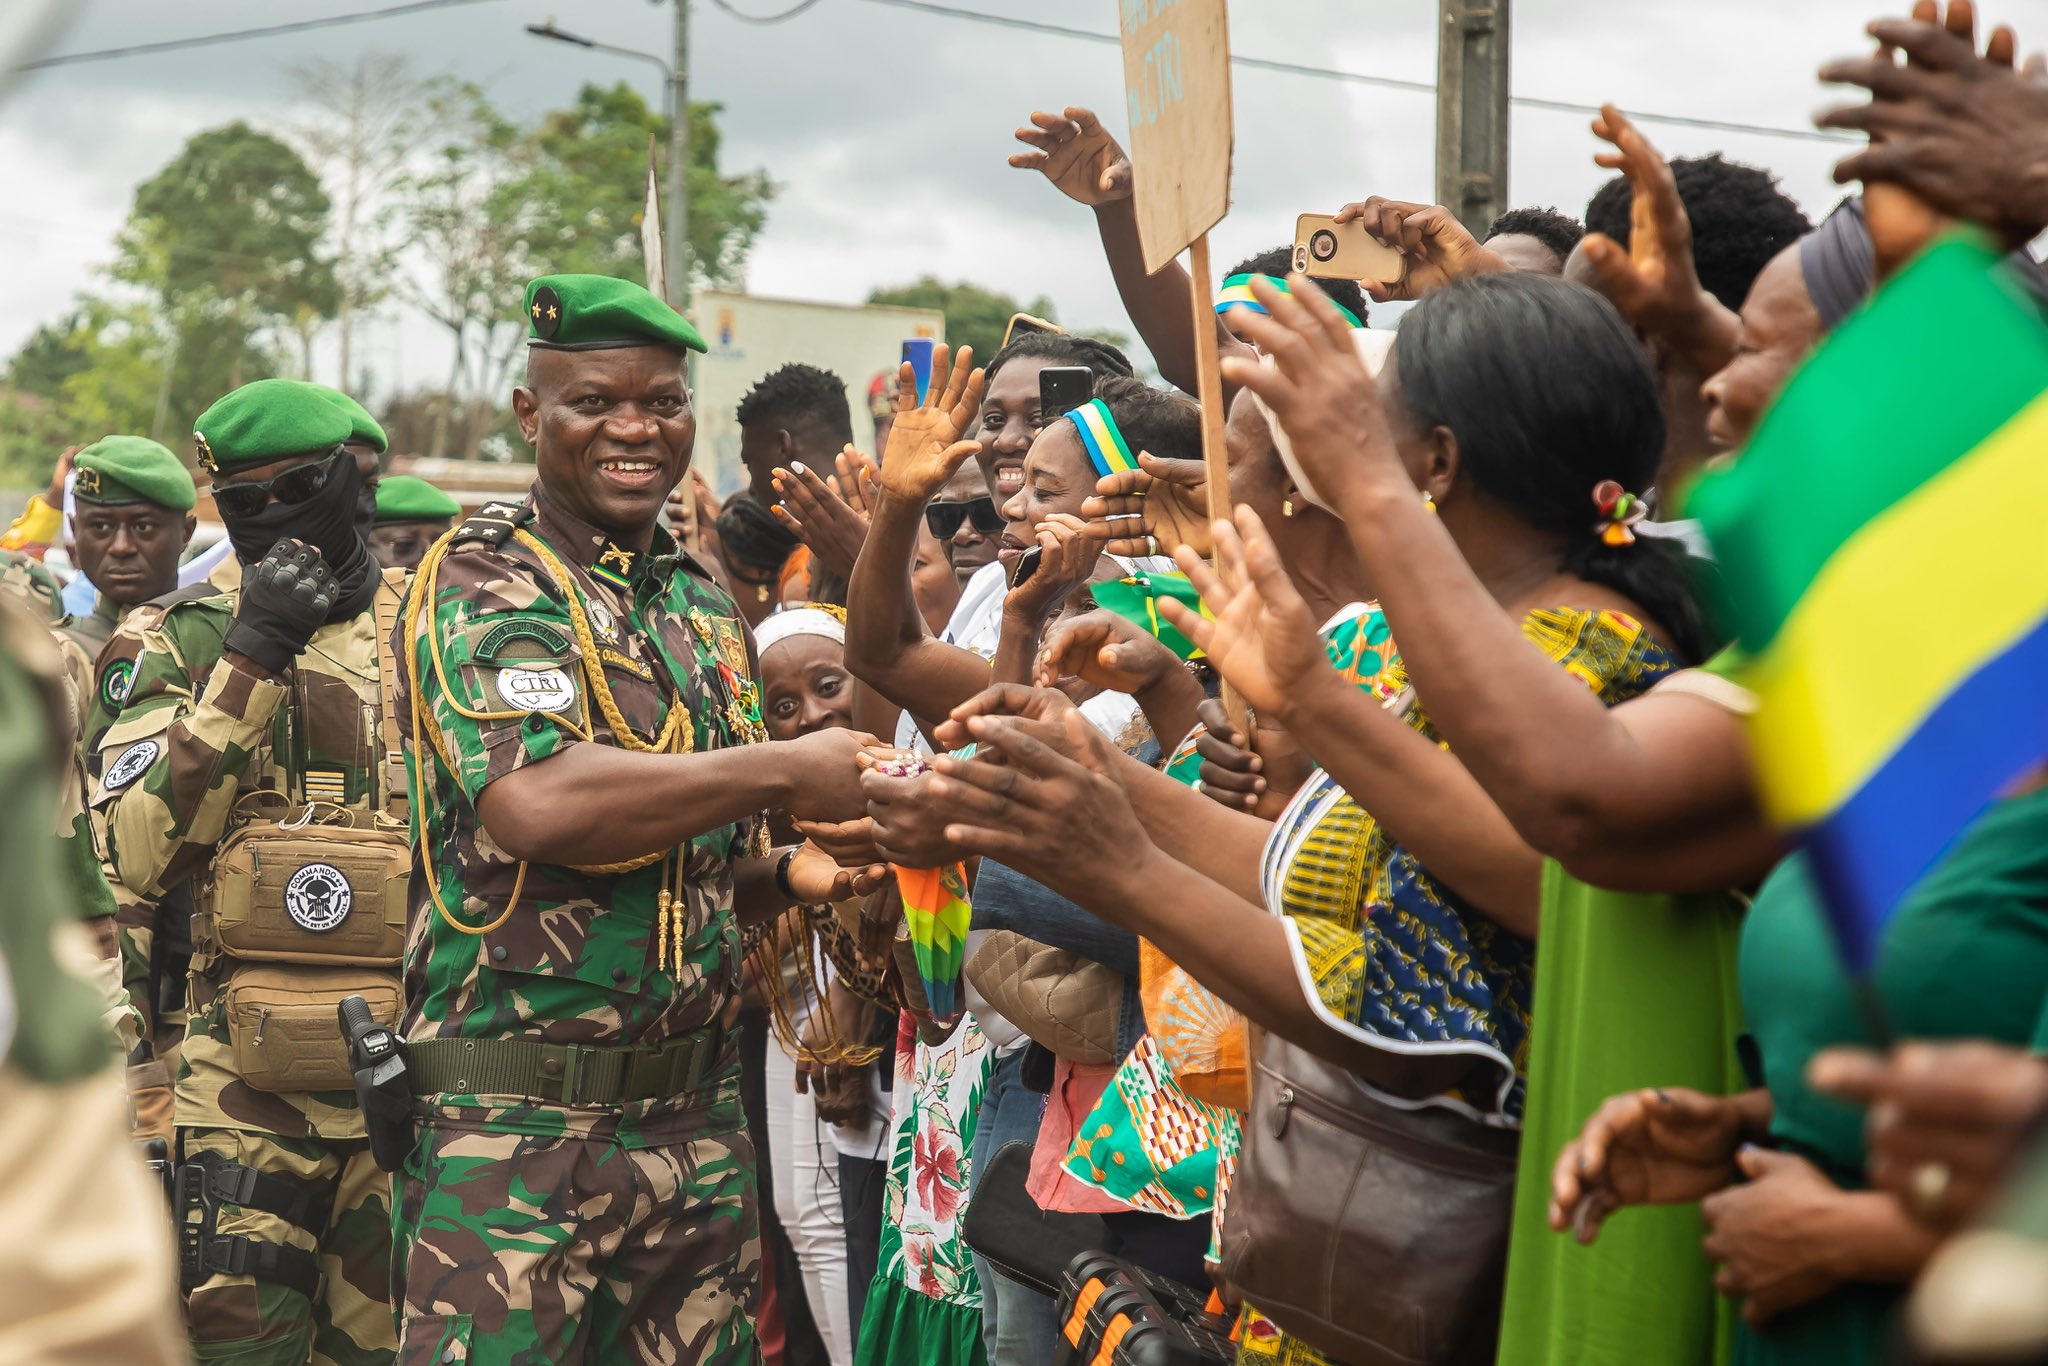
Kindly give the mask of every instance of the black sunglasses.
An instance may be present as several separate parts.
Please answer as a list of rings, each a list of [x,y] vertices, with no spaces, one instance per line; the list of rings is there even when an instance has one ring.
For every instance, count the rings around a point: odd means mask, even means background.
[[[336,446],[324,459],[290,469],[268,480],[251,482],[215,483],[212,492],[216,506],[224,516],[251,517],[260,514],[273,498],[280,504],[295,505],[307,502],[320,494],[338,471],[342,459],[354,459],[344,446]]]
[[[943,541],[953,537],[964,522],[970,521],[977,532],[985,536],[1001,531],[1007,524],[990,497],[984,496],[961,502],[931,502],[924,508],[927,525],[934,537]]]

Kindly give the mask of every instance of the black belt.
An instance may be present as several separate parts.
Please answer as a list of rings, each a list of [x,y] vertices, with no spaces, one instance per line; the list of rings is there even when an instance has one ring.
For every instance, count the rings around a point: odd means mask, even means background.
[[[714,1027],[656,1045],[607,1047],[510,1040],[433,1039],[407,1044],[415,1092],[424,1099],[439,1095],[509,1095],[573,1106],[606,1106],[675,1096],[700,1088],[721,1059],[726,1041],[724,1030]]]

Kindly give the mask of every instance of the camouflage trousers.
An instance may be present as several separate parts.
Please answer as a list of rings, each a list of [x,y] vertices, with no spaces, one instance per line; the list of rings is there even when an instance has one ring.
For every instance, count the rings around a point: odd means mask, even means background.
[[[453,1363],[488,1366],[642,1363],[652,1366],[752,1366],[761,1360],[753,1323],[759,1292],[759,1239],[754,1148],[744,1129],[631,1148],[609,1138],[509,1133],[438,1117],[427,1124],[402,1176],[394,1222],[395,1278],[401,1305],[399,1361],[405,1366]]]
[[[222,1203],[215,1231],[316,1251],[322,1278],[316,1298],[310,1299],[295,1288],[242,1275],[213,1274],[187,1295],[187,1315],[195,1362],[261,1366],[385,1366],[394,1359],[395,1327],[390,1301],[390,1180],[370,1157],[366,1140],[299,1139],[225,1129],[179,1128],[181,1161],[204,1150],[266,1173],[287,1176],[332,1197],[326,1229],[318,1236],[276,1215]]]

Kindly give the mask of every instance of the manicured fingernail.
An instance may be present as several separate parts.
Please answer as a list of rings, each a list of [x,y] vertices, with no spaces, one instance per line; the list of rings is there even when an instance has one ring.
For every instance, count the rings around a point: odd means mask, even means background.
[[[800,462],[793,461],[791,467],[792,470],[798,473],[802,473],[806,472],[806,466]]]

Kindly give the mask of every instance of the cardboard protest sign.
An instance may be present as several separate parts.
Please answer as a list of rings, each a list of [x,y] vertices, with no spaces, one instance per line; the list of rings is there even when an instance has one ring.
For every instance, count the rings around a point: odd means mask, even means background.
[[[1134,183],[1135,208],[1146,269],[1155,272],[1222,220],[1228,208],[1233,135],[1226,0],[1118,0]]]

